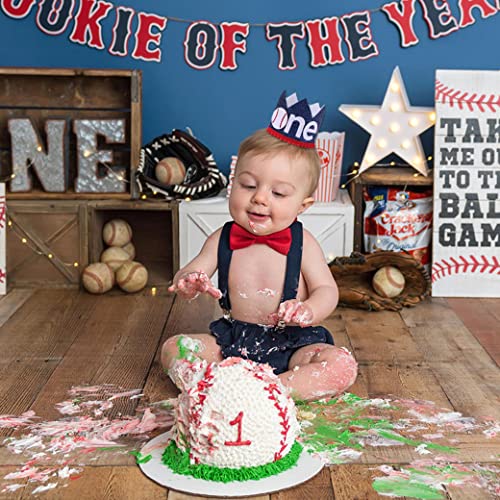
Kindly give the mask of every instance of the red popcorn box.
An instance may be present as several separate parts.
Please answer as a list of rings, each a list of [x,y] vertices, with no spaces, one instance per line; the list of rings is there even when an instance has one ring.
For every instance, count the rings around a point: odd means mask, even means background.
[[[316,202],[330,202],[335,200],[339,187],[342,170],[343,149],[345,136],[345,132],[320,132],[316,139],[316,146],[321,162],[321,169],[318,186],[313,196]]]

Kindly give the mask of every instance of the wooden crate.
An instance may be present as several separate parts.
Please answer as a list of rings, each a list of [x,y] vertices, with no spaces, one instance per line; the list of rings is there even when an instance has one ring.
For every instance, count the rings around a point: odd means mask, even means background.
[[[385,186],[400,186],[401,188],[424,187],[431,187],[433,183],[432,175],[425,177],[419,174],[412,167],[372,167],[355,178],[349,185],[351,198],[354,204],[355,210],[354,243],[353,247],[354,251],[364,252],[363,237],[363,224],[364,206],[363,191],[364,187],[372,185]]]
[[[136,256],[135,260],[141,263],[147,268],[149,277],[147,286],[165,286],[169,284],[179,267],[179,256],[178,203],[174,202],[170,203],[142,201],[120,201],[104,200],[89,202],[89,253],[91,262],[98,261],[102,252],[107,247],[102,239],[102,230],[107,221],[118,218],[126,220],[132,228],[132,242],[136,249]]]
[[[10,200],[7,204],[7,215],[9,222],[7,229],[7,276],[9,289],[16,287],[61,287],[78,288],[80,281],[80,272],[88,264],[88,224],[87,205],[85,201]]]
[[[36,68],[0,68],[0,178],[9,179],[12,172],[11,145],[8,120],[14,118],[30,118],[42,141],[46,145],[45,123],[47,119],[63,119],[68,121],[66,128],[67,144],[65,149],[67,166],[67,189],[65,193],[49,193],[44,190],[36,175],[31,174],[33,188],[28,192],[7,193],[7,199],[116,198],[121,199],[137,197],[137,188],[132,176],[139,161],[141,142],[141,72],[134,70],[48,69]],[[125,167],[127,181],[124,193],[75,193],[74,182],[77,175],[77,146],[72,123],[73,119],[124,119],[126,142],[122,144],[106,144],[102,137],[98,137],[98,149],[113,150],[113,162],[111,167]],[[104,167],[98,167],[102,170],[101,175],[112,174]]]

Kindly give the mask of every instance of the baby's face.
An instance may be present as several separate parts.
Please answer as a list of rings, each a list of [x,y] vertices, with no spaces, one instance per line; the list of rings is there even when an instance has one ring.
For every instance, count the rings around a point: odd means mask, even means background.
[[[229,210],[234,221],[246,229],[256,234],[265,235],[279,231],[292,224],[296,217],[312,204],[313,198],[306,196],[309,187],[308,168],[297,160],[292,160],[285,152],[272,156],[262,154],[257,156],[250,154],[241,159],[238,164],[229,200]]]

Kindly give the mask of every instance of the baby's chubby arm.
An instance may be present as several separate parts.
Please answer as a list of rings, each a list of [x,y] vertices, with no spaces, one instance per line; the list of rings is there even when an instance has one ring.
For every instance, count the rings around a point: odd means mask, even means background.
[[[278,317],[288,323],[292,322],[298,324],[303,327],[308,325],[321,323],[336,308],[338,301],[338,289],[335,281],[327,264],[322,250],[319,244],[309,231],[304,230],[303,251],[301,267],[301,272],[307,285],[308,297],[305,301],[292,300],[281,303],[278,313]]]
[[[221,292],[211,283],[210,278],[214,273],[217,267],[217,252],[221,229],[218,229],[207,238],[199,254],[185,266],[178,271],[174,277],[173,284],[167,289],[172,292],[175,292],[184,299],[194,299],[201,293],[207,293],[217,299],[221,297]]]

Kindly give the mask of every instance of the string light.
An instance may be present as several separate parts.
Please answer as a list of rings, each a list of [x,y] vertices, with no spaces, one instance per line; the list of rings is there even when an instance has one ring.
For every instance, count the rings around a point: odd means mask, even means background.
[[[22,243],[28,247],[35,253],[41,256],[45,256],[50,260],[56,259],[54,254],[50,252],[46,253],[39,250],[35,242],[27,235],[27,237],[20,234],[20,231],[24,231],[22,229],[18,229],[15,222],[10,219],[7,220],[7,225],[10,231],[17,236]],[[57,259],[62,265],[76,268],[80,266],[78,261],[68,263]]]
[[[152,296],[156,296],[157,290],[157,288],[156,287],[152,287],[151,290],[151,294]]]

